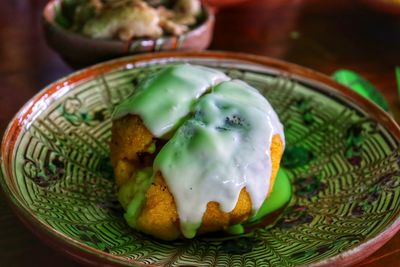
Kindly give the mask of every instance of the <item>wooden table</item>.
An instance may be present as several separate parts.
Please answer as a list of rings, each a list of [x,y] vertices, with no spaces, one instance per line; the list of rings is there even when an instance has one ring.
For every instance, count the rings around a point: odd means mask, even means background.
[[[400,17],[392,17],[367,9],[357,1],[345,0],[326,1],[316,0],[258,0],[251,4],[237,6],[218,12],[214,39],[210,49],[247,52],[279,58],[312,68],[327,74],[343,68],[351,69],[363,75],[377,86],[389,101],[394,117],[400,121],[400,112],[394,72],[395,64],[400,65]],[[49,83],[73,71],[53,52],[46,45],[41,32],[40,13],[46,1],[34,0],[2,0],[0,7],[0,136],[4,130],[8,122],[21,106],[39,90]],[[22,226],[0,196],[0,266],[72,266],[80,266],[44,245]],[[357,266],[399,266],[400,258],[400,233],[378,251]]]

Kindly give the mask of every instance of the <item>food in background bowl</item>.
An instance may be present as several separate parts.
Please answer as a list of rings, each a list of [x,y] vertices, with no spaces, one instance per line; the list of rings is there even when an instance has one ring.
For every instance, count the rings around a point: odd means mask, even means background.
[[[84,35],[91,38],[100,39],[117,39],[127,41],[136,38],[158,38],[164,35],[180,35],[187,32],[192,28],[196,26],[204,19],[203,12],[200,0],[177,0],[165,1],[123,0],[64,0],[57,10],[56,22],[65,28]]]
[[[284,147],[284,139],[283,128],[276,113],[266,99],[254,88],[239,80],[232,80],[222,72],[208,68],[185,64],[180,64],[166,67],[140,84],[133,95],[116,107],[114,114],[111,145],[111,158],[119,191],[119,199],[126,212],[124,217],[131,227],[164,240],[173,240],[181,237],[192,238],[197,234],[225,230],[256,215],[272,189],[279,166]]]

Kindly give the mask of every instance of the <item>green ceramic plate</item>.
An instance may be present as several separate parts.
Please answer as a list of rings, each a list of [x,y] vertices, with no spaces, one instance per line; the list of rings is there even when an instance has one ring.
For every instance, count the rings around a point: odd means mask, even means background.
[[[294,65],[256,56],[212,52],[194,53],[166,53],[124,58],[98,65],[73,74],[47,87],[26,104],[11,122],[4,136],[1,151],[1,185],[18,215],[33,232],[48,243],[83,263],[126,266],[138,265],[167,266],[242,266],[349,265],[359,261],[379,248],[399,229],[400,192],[399,151],[400,130],[391,118],[375,105],[320,74]],[[108,145],[111,135],[110,113],[116,105],[134,91],[138,83],[154,71],[174,62],[182,61],[214,67],[222,70],[232,77],[242,79],[259,89],[271,102],[284,124],[287,146],[282,165],[293,182],[293,199],[271,225],[260,227],[242,236],[213,236],[201,237],[188,241],[163,242],[134,231],[127,226],[122,216],[123,211],[116,199],[112,170],[110,166]]]

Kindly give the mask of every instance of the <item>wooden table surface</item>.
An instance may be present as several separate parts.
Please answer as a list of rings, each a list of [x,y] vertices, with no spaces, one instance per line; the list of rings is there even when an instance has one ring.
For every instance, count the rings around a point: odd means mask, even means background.
[[[210,49],[246,52],[279,58],[315,69],[326,74],[332,74],[335,70],[344,68],[356,71],[376,85],[386,98],[396,119],[400,122],[400,108],[394,71],[395,66],[400,64],[400,17],[392,17],[367,8],[358,1],[346,0],[325,1],[319,0],[257,0],[252,3],[220,10],[217,15],[215,34]],[[40,21],[40,13],[46,1],[38,0],[2,0],[0,4],[0,136],[11,118],[26,101],[47,84],[72,72],[55,53],[48,48],[43,38]],[[24,228],[5,203],[3,196],[0,196],[0,266],[51,266],[70,267],[79,265],[43,244]],[[356,266],[400,266],[400,235],[399,233],[382,248]]]

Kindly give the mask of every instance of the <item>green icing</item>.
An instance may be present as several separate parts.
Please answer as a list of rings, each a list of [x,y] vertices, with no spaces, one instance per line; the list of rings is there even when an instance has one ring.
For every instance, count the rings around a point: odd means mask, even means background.
[[[226,229],[225,231],[230,234],[235,235],[239,235],[244,233],[245,231],[243,224],[237,224],[233,225]]]
[[[152,133],[155,137],[166,137],[184,122],[186,117],[191,111],[193,105],[199,97],[208,91],[213,86],[221,81],[230,79],[223,73],[213,69],[185,64],[179,64],[166,67],[142,83],[133,95],[116,107],[113,117],[118,118],[122,117],[128,114],[136,114],[140,116],[146,126]]]
[[[156,150],[156,145],[155,141],[148,147],[147,151],[148,153],[153,154]]]
[[[252,223],[257,221],[265,217],[265,216],[274,212],[285,206],[290,200],[292,196],[292,189],[291,182],[288,176],[285,171],[281,168],[278,172],[273,188],[273,190],[269,197],[264,201],[261,207],[256,214],[252,217],[246,223],[233,225],[226,230],[226,232],[236,235],[243,234],[245,231],[244,224],[248,223]]]
[[[140,214],[143,205],[145,201],[145,195],[153,180],[152,172],[152,168],[148,168],[140,171],[131,179],[120,187],[118,194],[118,198],[121,204],[126,211],[124,217],[129,225],[135,229],[137,219]]]
[[[291,200],[292,194],[292,188],[290,180],[285,171],[281,168],[277,174],[276,180],[273,187],[273,190],[270,195],[263,203],[259,211],[248,221],[252,222],[256,221],[273,212],[281,208]]]
[[[195,237],[196,236],[197,230],[201,225],[201,221],[197,222],[193,222],[189,223],[181,224],[181,229],[182,233],[185,237],[186,238],[191,239]]]

